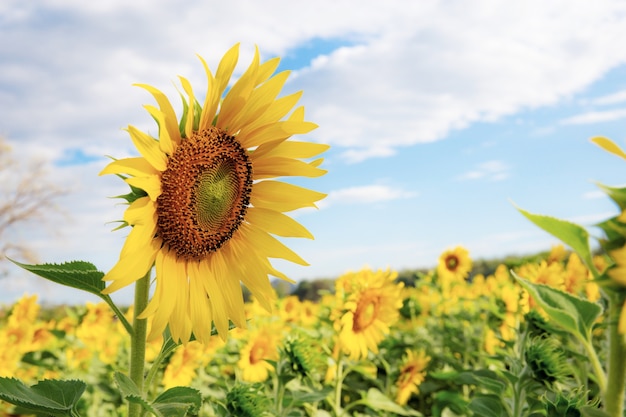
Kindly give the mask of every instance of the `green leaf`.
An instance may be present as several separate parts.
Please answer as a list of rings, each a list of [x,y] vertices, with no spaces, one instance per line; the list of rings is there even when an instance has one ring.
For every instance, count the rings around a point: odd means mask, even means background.
[[[320,390],[316,391],[307,392],[301,391],[291,391],[293,401],[293,405],[297,407],[303,404],[308,404],[313,403],[324,400],[333,390],[333,387],[327,386]]]
[[[141,405],[143,409],[150,412],[158,417],[164,417],[158,410],[154,409],[150,403],[146,400],[134,382],[126,375],[120,372],[114,372],[114,380],[118,387],[121,395],[130,402],[136,403]]]
[[[619,207],[622,210],[626,209],[626,187],[615,187],[607,186],[601,183],[596,183],[596,185],[610,197]]]
[[[41,277],[59,284],[89,292],[102,298],[101,291],[105,288],[105,284],[102,280],[104,273],[100,271],[91,263],[82,261],[74,261],[61,264],[48,264],[30,265],[11,260],[16,265]]]
[[[83,382],[78,380],[63,381],[59,380],[49,380],[41,381],[30,387],[27,386],[17,379],[11,378],[0,377],[0,399],[33,412],[54,416],[72,416],[75,411],[75,407],[84,391],[87,385]]]
[[[478,394],[473,398],[468,407],[476,416],[487,417],[499,417],[508,416],[502,403],[502,399],[496,395],[488,395]]]
[[[518,207],[518,209],[522,214],[536,225],[557,238],[577,253],[596,279],[600,275],[596,268],[595,268],[589,243],[589,235],[586,229],[576,224],[563,220],[548,216],[532,214]]]
[[[156,409],[164,416],[173,417],[184,417],[188,412],[197,414],[202,404],[202,398],[200,393],[198,390],[188,387],[173,387],[164,392],[156,398],[152,405]]]
[[[406,416],[421,416],[421,414],[414,410],[409,410],[404,408],[396,403],[390,399],[377,389],[373,388],[370,388],[367,393],[366,397],[363,402],[369,407],[375,410],[385,411],[394,413],[399,415]]]
[[[588,301],[545,285],[532,283],[520,277],[512,271],[512,274],[519,284],[530,293],[530,294],[543,309],[554,323],[581,339],[586,341],[590,340],[592,327],[596,320],[602,312],[602,308],[599,304]]]

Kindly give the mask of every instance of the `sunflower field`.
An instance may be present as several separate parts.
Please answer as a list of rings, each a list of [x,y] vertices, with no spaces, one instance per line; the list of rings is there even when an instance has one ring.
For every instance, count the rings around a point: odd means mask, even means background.
[[[291,281],[271,263],[276,258],[307,266],[307,262],[283,243],[282,238],[313,238],[313,234],[289,215],[295,210],[314,207],[326,194],[282,181],[294,177],[315,178],[326,174],[321,156],[328,145],[291,139],[318,127],[305,119],[304,107],[296,105],[303,92],[278,97],[290,72],[276,72],[279,58],[261,62],[258,48],[249,67],[233,82],[231,78],[239,57],[239,44],[228,50],[213,73],[200,57],[206,76],[206,94],[200,102],[188,79],[180,76],[182,112],[179,118],[167,96],[155,87],[139,84],[157,104],[143,106],[158,126],[156,137],[131,126],[126,129],[139,156],[112,160],[99,175],[117,175],[131,190],[119,197],[127,206],[117,228],[129,231],[116,264],[106,273],[85,261],[37,265],[15,264],[43,278],[96,295],[103,302],[69,307],[52,315],[42,309],[33,295],[0,310],[0,416],[106,417],[263,416],[295,417],[420,416],[538,417],[543,416],[623,417],[626,383],[626,188],[599,186],[619,206],[619,214],[596,226],[604,233],[593,252],[588,231],[573,223],[517,209],[529,220],[564,243],[542,259],[513,265],[504,264],[485,275],[473,273],[469,251],[460,246],[443,251],[435,268],[405,283],[395,271],[364,269],[339,276],[331,289],[314,301],[276,295],[269,277]],[[133,284],[135,300],[130,308],[116,305],[110,295]],[[606,151],[626,160],[626,154],[610,139],[599,137],[591,140]],[[244,302],[243,287],[250,291],[250,302]]]
[[[201,401],[191,403],[181,415],[220,416],[445,416],[466,415],[489,416],[533,416],[582,415],[580,410],[597,405],[599,388],[587,356],[567,333],[552,323],[531,295],[515,281],[507,265],[500,265],[492,276],[470,275],[472,261],[465,249],[460,246],[442,253],[437,268],[416,277],[414,286],[404,286],[393,271],[363,269],[337,278],[334,293],[323,294],[317,303],[292,296],[276,299],[271,315],[254,300],[245,304],[248,329],[232,329],[226,342],[216,334],[204,345],[196,341],[162,350],[162,337],[147,345],[146,359],[149,365],[159,362],[148,395],[177,387],[189,387],[200,394]],[[36,296],[27,296],[3,310],[0,323],[0,377],[19,378],[28,386],[45,379],[83,380],[89,385],[76,406],[81,416],[125,416],[123,383],[116,372],[125,368],[131,351],[123,326],[105,303],[68,307],[56,317],[42,320]],[[544,260],[519,265],[511,270],[519,276],[593,302],[602,302],[599,288],[578,256],[557,245]],[[603,358],[604,322],[594,322],[593,339]],[[9,403],[2,403],[1,416],[21,415]],[[608,263],[603,256],[595,256],[594,262],[601,271]]]

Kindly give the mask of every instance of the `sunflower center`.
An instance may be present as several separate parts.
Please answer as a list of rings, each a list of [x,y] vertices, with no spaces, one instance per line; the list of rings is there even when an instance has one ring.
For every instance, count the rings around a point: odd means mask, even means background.
[[[367,328],[375,321],[378,316],[379,303],[377,297],[366,295],[358,304],[354,314],[353,331],[357,332],[362,331]]]
[[[243,220],[248,206],[252,182],[252,166],[247,152],[234,137],[215,127],[194,133],[188,138],[184,139],[170,158],[161,178],[162,191],[157,200],[157,220],[158,234],[167,246],[183,259],[199,259],[219,249],[230,239]]]
[[[446,259],[445,263],[448,270],[451,271],[455,271],[457,268],[459,264],[459,260],[458,259],[456,256],[448,256]]]

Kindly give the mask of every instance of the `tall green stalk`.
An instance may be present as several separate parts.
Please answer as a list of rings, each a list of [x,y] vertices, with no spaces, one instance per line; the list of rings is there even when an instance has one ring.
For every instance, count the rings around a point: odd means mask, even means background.
[[[133,318],[133,333],[131,336],[131,349],[129,377],[135,384],[141,393],[143,393],[144,385],[144,375],[147,329],[147,319],[138,319],[138,316],[146,307],[148,303],[150,283],[151,270],[149,270],[144,277],[135,282],[135,288]],[[129,417],[140,417],[142,414],[141,404],[129,403]]]
[[[609,303],[609,355],[607,369],[608,370],[606,391],[604,395],[604,405],[606,413],[612,417],[623,417],[623,405],[625,396],[626,380],[626,343],[624,339],[624,335],[619,333],[618,324],[622,307],[624,303],[626,296],[619,293],[610,296]]]

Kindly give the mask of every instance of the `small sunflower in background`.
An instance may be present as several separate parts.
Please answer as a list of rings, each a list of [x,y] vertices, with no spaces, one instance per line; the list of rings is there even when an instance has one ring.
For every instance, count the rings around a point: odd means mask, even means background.
[[[423,351],[419,351],[407,350],[396,384],[397,389],[396,402],[401,405],[406,405],[412,394],[418,394],[420,384],[425,380],[426,374],[426,370],[431,358]]]
[[[196,339],[205,342],[210,338],[212,321],[222,338],[226,338],[230,319],[237,327],[246,327],[241,283],[245,284],[257,300],[269,311],[275,296],[267,275],[289,280],[271,265],[269,258],[280,258],[302,265],[308,264],[274,236],[314,238],[304,227],[284,213],[304,207],[313,207],[325,194],[275,180],[287,176],[319,177],[327,172],[320,167],[322,159],[312,159],[328,149],[328,145],[290,140],[292,135],[309,133],[318,126],[305,120],[303,107],[294,108],[302,92],[277,98],[289,74],[288,70],[274,75],[279,62],[277,57],[261,64],[257,48],[251,65],[225,94],[238,60],[237,44],[223,57],[214,75],[201,57],[209,85],[202,105],[198,100],[189,81],[179,76],[184,93],[182,118],[178,119],[168,98],[160,90],[148,85],[139,84],[153,96],[158,106],[144,106],[158,124],[158,137],[153,137],[130,125],[127,130],[141,156],[112,161],[100,174],[118,174],[131,186],[132,192],[125,197],[130,204],[124,215],[125,225],[132,226],[117,263],[103,278],[110,283],[104,292],[112,293],[144,277],[154,264],[156,271],[156,288],[148,305],[138,318],[152,318],[149,340],[159,336],[168,324],[174,341],[188,342],[193,331]]]
[[[437,268],[437,274],[440,279],[451,281],[461,281],[466,279],[471,271],[472,267],[472,261],[467,250],[463,246],[458,246],[453,249],[447,250],[440,255]]]

